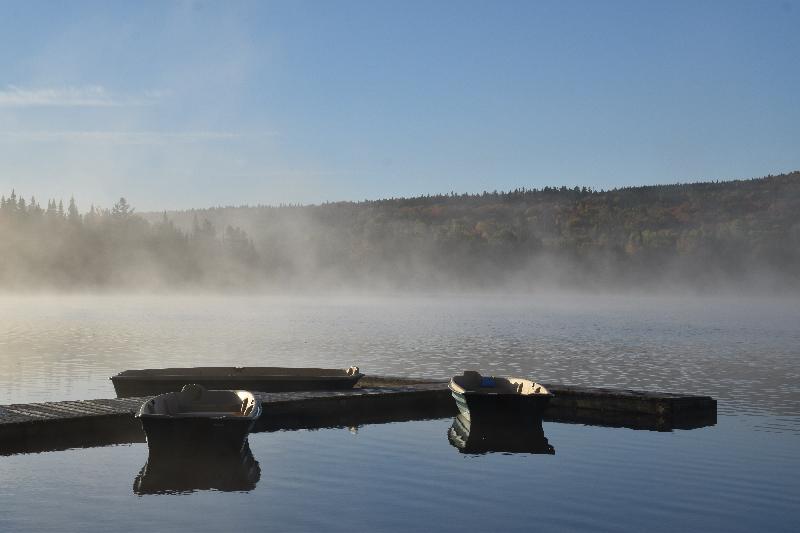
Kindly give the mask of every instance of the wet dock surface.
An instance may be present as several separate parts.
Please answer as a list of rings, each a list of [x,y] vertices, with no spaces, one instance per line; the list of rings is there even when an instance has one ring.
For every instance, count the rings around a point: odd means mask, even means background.
[[[253,431],[257,431],[344,426],[454,416],[457,410],[445,382],[399,378],[367,377],[353,390],[268,393],[255,393],[264,406],[263,414]],[[0,455],[26,453],[144,441],[144,435],[138,422],[133,416],[147,397],[0,405]],[[556,395],[543,418],[548,421],[663,431],[701,427],[716,424],[716,401],[708,396],[686,395],[545,384]]]

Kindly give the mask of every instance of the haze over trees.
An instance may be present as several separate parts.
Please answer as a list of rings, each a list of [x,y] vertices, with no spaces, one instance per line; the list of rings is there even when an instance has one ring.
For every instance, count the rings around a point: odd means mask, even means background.
[[[8,198],[0,197],[0,240],[3,250],[0,266],[0,282],[4,288],[37,288],[48,287],[71,289],[111,287],[130,288],[148,288],[161,285],[180,286],[199,284],[226,286],[251,283],[258,266],[258,256],[251,242],[241,230],[229,227],[218,233],[208,220],[198,223],[188,233],[178,229],[164,214],[158,222],[150,223],[136,213],[123,197],[110,209],[98,209],[93,206],[83,215],[79,214],[75,201],[71,198],[65,210],[62,202],[48,201],[45,209],[33,197],[27,202],[12,191]]]
[[[541,286],[602,289],[631,288],[660,288],[678,284],[695,289],[736,288],[800,289],[800,172],[750,180],[638,187],[601,191],[566,187],[432,196],[304,206],[227,207],[176,212],[137,214],[123,197],[110,209],[91,208],[82,215],[74,202],[48,201],[44,208],[34,199],[25,200],[13,192],[0,200],[0,287],[10,289],[47,287],[64,288],[240,287],[315,288],[379,287],[433,289],[530,288]]]

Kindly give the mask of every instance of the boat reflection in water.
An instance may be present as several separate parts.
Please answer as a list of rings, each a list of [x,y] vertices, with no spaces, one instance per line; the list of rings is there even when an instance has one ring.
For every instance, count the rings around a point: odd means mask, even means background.
[[[249,444],[246,442],[240,451],[234,451],[227,448],[216,448],[204,447],[188,453],[186,447],[177,447],[173,449],[162,447],[150,448],[148,460],[134,481],[133,490],[137,495],[154,494],[176,494],[207,490],[212,490],[228,492],[253,490],[260,479],[260,466],[250,450]]]
[[[524,420],[519,420],[515,423],[508,420],[477,419],[471,421],[460,413],[454,420],[448,431],[448,439],[451,445],[457,448],[460,453],[471,454],[483,454],[495,452],[506,453],[555,454],[555,450],[544,435],[541,418],[528,418]]]

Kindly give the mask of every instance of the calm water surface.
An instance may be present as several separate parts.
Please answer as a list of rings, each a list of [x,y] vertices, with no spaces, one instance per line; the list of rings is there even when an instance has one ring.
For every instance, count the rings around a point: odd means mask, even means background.
[[[108,376],[127,368],[226,364],[237,365],[359,366],[367,373],[446,377],[468,367],[498,374],[527,374],[543,381],[708,393],[719,399],[719,424],[702,429],[664,433],[546,423],[543,430],[556,455],[507,454],[463,455],[446,438],[452,420],[433,420],[336,429],[252,434],[251,449],[262,471],[254,489],[244,492],[195,491],[187,494],[138,496],[132,486],[149,455],[145,444],[0,457],[0,531],[216,530],[232,526],[279,531],[376,530],[530,530],[531,524],[552,530],[659,531],[800,531],[800,302],[793,300],[627,297],[491,297],[328,299],[259,297],[3,297],[0,301],[0,404],[114,396]]]

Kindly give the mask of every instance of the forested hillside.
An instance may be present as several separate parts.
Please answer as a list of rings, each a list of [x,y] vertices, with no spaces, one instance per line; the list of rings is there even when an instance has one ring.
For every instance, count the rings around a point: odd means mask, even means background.
[[[49,201],[45,209],[33,197],[27,202],[13,191],[9,197],[0,197],[0,238],[4,252],[0,258],[0,287],[7,289],[24,289],[57,288],[71,290],[99,288],[144,289],[167,286],[184,287],[200,285],[217,286],[234,286],[257,282],[258,258],[251,241],[237,228],[226,228],[219,237],[208,221],[187,232],[181,231],[166,217],[152,224],[136,213],[123,197],[110,209],[96,209],[93,205],[86,214],[80,214],[73,199],[65,210],[62,202]]]
[[[130,284],[309,287],[478,288],[552,286],[601,289],[666,287],[677,284],[696,289],[731,287],[800,288],[800,172],[751,180],[639,187],[602,191],[562,187],[476,194],[453,194],[373,201],[330,203],[316,206],[232,207],[135,215],[123,200],[109,211],[93,209],[81,216],[71,203],[65,212],[52,202],[44,210],[34,201],[4,198],[0,211],[0,235],[5,245],[0,277],[5,286],[24,284],[116,286]]]

